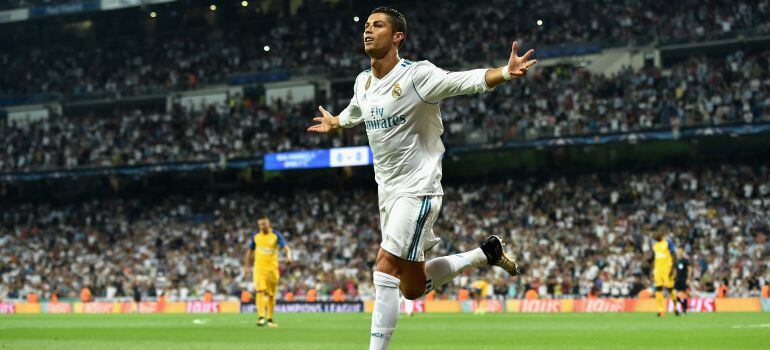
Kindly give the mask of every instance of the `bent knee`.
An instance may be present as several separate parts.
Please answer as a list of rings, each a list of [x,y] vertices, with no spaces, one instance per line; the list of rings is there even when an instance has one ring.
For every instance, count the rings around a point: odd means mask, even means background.
[[[377,257],[375,265],[375,271],[381,272],[395,277],[399,277],[401,273],[401,269],[397,260],[394,256],[388,253],[381,250]]]
[[[408,300],[414,300],[418,299],[423,296],[424,292],[424,290],[410,289],[406,289],[408,290],[402,290],[402,293],[404,297]]]

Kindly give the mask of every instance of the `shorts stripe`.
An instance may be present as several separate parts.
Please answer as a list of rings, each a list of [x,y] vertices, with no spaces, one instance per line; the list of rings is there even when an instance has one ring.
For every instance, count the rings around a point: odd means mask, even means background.
[[[421,214],[418,218],[416,226],[415,237],[414,237],[407,256],[407,260],[412,260],[416,259],[419,242],[423,228],[431,209],[430,197],[426,195],[423,199],[423,204],[424,212],[421,208]]]
[[[428,196],[426,196],[427,208],[418,232],[417,240],[415,241],[419,243],[423,230],[431,211],[431,198]],[[416,244],[412,259],[415,261],[417,257],[418,249],[417,249],[419,245],[420,244]]]
[[[408,252],[406,258],[407,260],[411,260],[412,250],[415,249],[416,243],[417,233],[419,229],[421,220],[425,214],[426,210],[426,203],[425,198],[423,198],[421,207],[417,219],[415,226],[415,233],[413,234],[413,238],[408,250]]]

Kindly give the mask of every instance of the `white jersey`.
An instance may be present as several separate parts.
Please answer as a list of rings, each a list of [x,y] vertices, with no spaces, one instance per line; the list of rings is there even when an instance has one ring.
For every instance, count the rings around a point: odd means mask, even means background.
[[[381,79],[374,77],[369,69],[359,74],[355,80],[354,95],[349,105],[339,115],[340,125],[346,129],[364,122],[372,154],[380,204],[404,195],[424,196],[429,195],[444,195],[441,184],[442,170],[442,156],[445,149],[440,137],[443,131],[439,102],[446,97],[490,91],[485,81],[486,68],[460,72],[449,72],[438,68],[428,61],[412,62],[402,58],[391,71]]]

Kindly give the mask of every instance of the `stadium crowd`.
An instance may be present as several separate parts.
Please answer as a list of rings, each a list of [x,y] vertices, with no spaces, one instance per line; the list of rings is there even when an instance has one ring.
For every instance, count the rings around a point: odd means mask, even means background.
[[[442,212],[434,229],[443,241],[428,254],[433,257],[473,249],[489,234],[500,234],[511,242],[525,269],[522,278],[507,279],[502,271],[490,269],[468,271],[436,296],[454,298],[459,289],[480,278],[491,282],[496,297],[519,298],[532,289],[541,296],[558,297],[597,295],[632,297],[651,286],[652,231],[662,230],[674,239],[679,255],[690,258],[694,274],[691,288],[695,294],[710,293],[727,286],[730,296],[758,295],[760,288],[770,282],[770,175],[767,165],[752,166],[725,164],[719,166],[537,178],[507,179],[491,182],[446,186]],[[220,297],[239,295],[241,290],[251,289],[251,276],[243,276],[243,263],[247,242],[259,216],[267,214],[293,250],[294,264],[281,264],[280,295],[291,292],[301,299],[313,288],[322,300],[339,287],[349,299],[372,297],[371,273],[380,238],[376,191],[360,188],[342,190],[298,190],[293,191],[123,199],[98,199],[65,205],[19,204],[0,213],[0,297],[21,298],[30,293],[46,297],[76,297],[82,287],[89,287],[95,297],[130,297],[136,290],[147,299],[163,294],[172,299],[195,298],[209,291]]]
[[[12,9],[43,6],[57,5],[79,3],[83,1],[77,0],[7,0],[0,3],[0,10],[8,9]]]
[[[326,2],[305,1],[298,14],[278,21],[270,14],[261,13],[228,20],[228,25],[185,27],[186,19],[178,27],[145,38],[135,35],[100,40],[53,43],[39,48],[28,42],[17,43],[0,55],[0,62],[8,72],[0,77],[0,97],[45,94],[125,96],[177,89],[191,89],[203,84],[223,83],[229,75],[242,72],[290,71],[294,74],[353,74],[366,68],[369,62],[362,53],[361,30],[368,8],[340,4],[338,8]],[[401,56],[417,59],[427,59],[442,67],[454,69],[474,64],[491,63],[506,57],[512,39],[518,39],[524,46],[541,48],[594,42],[605,47],[642,43],[679,41],[688,42],[734,36],[747,30],[757,34],[770,32],[770,4],[769,0],[749,1],[708,1],[686,0],[663,3],[639,0],[554,2],[541,0],[509,2],[497,0],[485,2],[418,2],[404,2],[401,7],[409,20],[409,35]],[[471,30],[460,23],[478,23]]]
[[[450,144],[463,141],[459,134],[478,129],[485,134],[484,143],[504,142],[514,139],[529,139],[575,135],[616,133],[655,129],[677,129],[684,127],[741,123],[770,120],[770,52],[747,53],[740,50],[719,58],[693,57],[662,69],[653,67],[636,70],[625,69],[610,77],[571,67],[559,67],[555,69],[537,71],[529,78],[501,86],[496,93],[482,94],[474,98],[450,99],[442,102],[442,116],[446,130],[446,139]]]
[[[536,71],[528,79],[501,86],[493,93],[449,99],[442,103],[442,116],[445,128],[445,141],[450,146],[463,146],[474,142],[468,134],[482,135],[481,142],[500,145],[510,141],[578,135],[589,135],[657,129],[677,129],[690,126],[732,124],[770,121],[770,54],[736,51],[723,58],[694,57],[664,69],[650,68],[623,71],[612,77],[593,74],[583,69],[562,66]],[[360,145],[368,143],[363,131],[342,132],[331,137],[312,135],[304,131],[317,111],[313,103],[267,103],[251,96],[234,95],[227,101],[198,109],[178,105],[170,112],[154,110],[116,110],[113,115],[58,116],[32,123],[0,123],[0,132],[4,137],[4,149],[0,151],[0,172],[27,171],[102,166],[126,166],[188,161],[215,161],[245,157],[258,157],[267,152]],[[326,107],[331,111],[339,112],[348,104],[351,91],[336,91]]]

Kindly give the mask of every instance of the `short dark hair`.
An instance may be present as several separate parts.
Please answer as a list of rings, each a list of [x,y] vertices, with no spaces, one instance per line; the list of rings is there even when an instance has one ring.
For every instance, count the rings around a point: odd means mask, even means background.
[[[406,20],[403,14],[397,10],[392,8],[383,6],[375,8],[370,14],[381,13],[388,15],[391,24],[394,32],[401,32],[404,34],[404,38],[402,40],[399,44],[399,48],[403,47],[407,34],[407,27]]]

